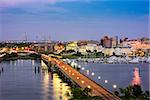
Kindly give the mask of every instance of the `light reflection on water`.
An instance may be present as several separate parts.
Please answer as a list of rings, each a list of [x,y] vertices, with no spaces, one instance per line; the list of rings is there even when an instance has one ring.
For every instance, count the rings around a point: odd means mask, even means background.
[[[0,63],[0,67],[4,66],[4,71],[0,76],[0,93],[1,91],[0,98],[1,96],[0,100],[67,100],[68,98],[66,95],[67,90],[69,93],[70,91],[69,86],[65,86],[68,84],[62,82],[62,81],[58,76],[57,74],[53,74],[49,72],[45,71],[40,71],[39,73],[34,71],[35,66],[38,67],[41,65],[40,61],[26,60],[18,60],[14,61],[7,61]]]
[[[101,85],[105,87],[111,91],[119,90],[119,88],[124,88],[128,86],[133,84],[133,80],[136,84],[140,84],[143,90],[149,90],[149,81],[150,75],[149,71],[150,67],[149,64],[109,64],[93,63],[77,62],[78,64],[85,68],[85,70],[80,70],[81,72],[87,76]],[[117,85],[117,89],[116,87],[114,90],[113,85]],[[93,72],[96,74],[92,76],[91,73]],[[106,85],[105,80],[108,80],[108,82]],[[138,67],[138,71],[136,73],[135,71]],[[87,71],[88,69],[88,73]]]
[[[141,85],[141,78],[139,72],[139,68],[134,68],[134,73],[133,71],[134,74],[132,82],[132,85]]]

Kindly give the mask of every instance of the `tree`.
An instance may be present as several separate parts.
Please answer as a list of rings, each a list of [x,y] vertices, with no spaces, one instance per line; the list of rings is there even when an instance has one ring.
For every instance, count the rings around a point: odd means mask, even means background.
[[[77,53],[72,55],[75,56],[81,57],[84,56],[80,53],[82,52],[77,51]]]
[[[74,53],[76,51],[74,50],[68,50],[65,52],[70,53]]]
[[[121,87],[120,90],[121,96],[120,97],[124,100],[132,100],[130,99],[135,100],[149,100],[150,97],[149,92],[150,91],[145,91],[143,94],[143,92],[140,85],[132,85],[134,86],[129,86],[123,89]],[[118,93],[120,92],[116,92],[115,92],[115,95],[117,93],[119,97],[119,95]]]
[[[100,52],[96,52],[95,56],[96,54],[96,57],[104,57],[104,53]]]
[[[87,53],[91,53],[91,50],[86,50]]]
[[[98,50],[94,50],[95,54],[97,51]]]
[[[122,95],[123,93],[125,98],[130,98],[132,95],[132,88],[133,87],[129,86],[124,89],[120,88],[120,93],[121,91]]]
[[[71,89],[71,93],[67,92],[66,94],[69,98],[70,96],[69,100],[101,100],[103,99],[99,96],[90,96],[90,94],[92,90],[90,88],[80,89],[82,88],[72,87]]]
[[[134,85],[132,88],[132,94],[137,98],[142,95],[142,91],[143,92],[140,85]]]

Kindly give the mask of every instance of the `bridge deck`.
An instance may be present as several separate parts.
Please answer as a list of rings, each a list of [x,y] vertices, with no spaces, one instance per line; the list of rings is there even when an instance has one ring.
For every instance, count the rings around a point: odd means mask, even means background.
[[[120,98],[113,94],[109,91],[95,82],[90,79],[79,72],[71,67],[71,66],[67,64],[60,60],[52,58],[46,55],[42,54],[42,59],[48,61],[55,63],[60,69],[74,81],[82,88],[84,88],[88,87],[92,89],[91,95],[94,96],[99,96],[103,97],[104,100],[120,100]]]

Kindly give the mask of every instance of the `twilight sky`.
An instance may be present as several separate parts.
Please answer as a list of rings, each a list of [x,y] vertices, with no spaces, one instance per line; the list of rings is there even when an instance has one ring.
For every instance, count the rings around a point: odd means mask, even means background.
[[[149,0],[0,0],[0,41],[7,40],[21,40],[25,39],[25,32],[26,32],[28,40],[42,40],[51,38],[53,40],[58,40],[65,41],[74,40],[89,39],[98,40],[105,35],[114,36],[118,35],[119,37],[123,37],[136,38],[145,36],[148,37],[149,31],[148,27],[149,25]]]

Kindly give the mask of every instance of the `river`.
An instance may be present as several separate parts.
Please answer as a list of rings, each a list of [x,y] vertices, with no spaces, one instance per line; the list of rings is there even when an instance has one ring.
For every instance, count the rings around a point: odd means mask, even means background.
[[[128,86],[128,85],[137,84],[141,85],[141,86],[144,91],[149,90],[149,82],[150,74],[149,70],[150,68],[149,64],[107,64],[95,63],[77,62],[79,66],[80,65],[81,65],[81,69],[80,71],[87,76],[98,83],[99,84],[105,87],[111,91],[115,91],[120,89],[118,88],[124,88]],[[137,69],[138,71],[135,70]]]
[[[1,69],[0,78],[0,100],[66,100],[69,98],[65,95],[67,91],[70,92],[69,88],[70,88],[67,84],[62,82],[62,81],[58,76],[57,74],[53,74],[49,72],[41,70],[38,72],[38,67],[43,66],[40,60],[16,60],[14,61],[2,61],[0,64],[0,71]],[[149,70],[150,67],[149,64],[106,64],[94,63],[76,62],[79,63],[77,64],[82,66],[80,71],[87,76],[99,84],[103,86],[111,91],[115,91],[125,87],[132,84],[140,84],[143,90],[149,90],[149,79],[150,75]],[[2,73],[2,68],[4,69]],[[36,68],[36,73],[35,70],[35,66]]]
[[[14,61],[4,61],[0,63],[0,69],[4,69],[2,73],[1,71],[0,78],[0,100],[67,100],[68,98],[66,95],[67,90],[69,93],[70,91],[69,89],[70,87],[66,85],[68,84],[62,82],[62,81],[58,76],[57,74],[53,74],[49,72],[40,70],[39,73],[37,69],[41,66],[41,61],[35,60],[16,60]],[[36,73],[35,70],[35,65],[36,67]]]

